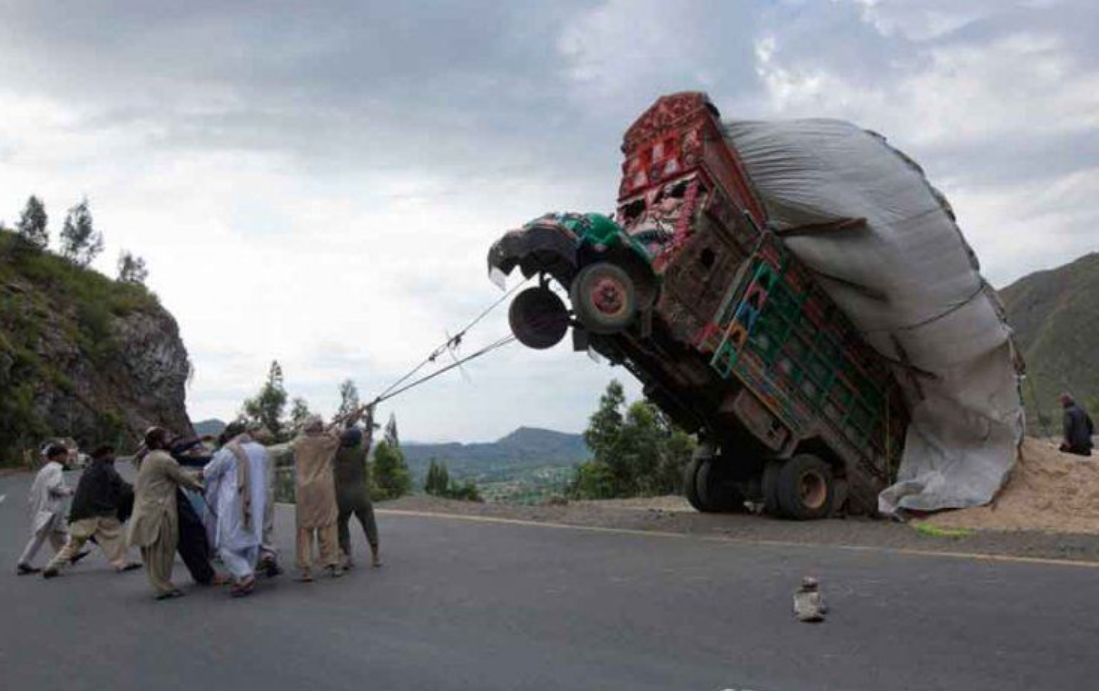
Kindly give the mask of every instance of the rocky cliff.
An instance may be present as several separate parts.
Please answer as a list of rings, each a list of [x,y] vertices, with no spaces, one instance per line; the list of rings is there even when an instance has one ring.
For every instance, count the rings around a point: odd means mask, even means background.
[[[191,367],[174,318],[160,304],[154,295],[139,284],[115,282],[96,272],[80,268],[59,257],[24,245],[11,233],[0,231],[0,463],[17,461],[23,448],[32,448],[49,436],[72,436],[85,447],[103,441],[130,447],[145,428],[155,423],[183,433],[191,428],[185,407],[185,387]]]

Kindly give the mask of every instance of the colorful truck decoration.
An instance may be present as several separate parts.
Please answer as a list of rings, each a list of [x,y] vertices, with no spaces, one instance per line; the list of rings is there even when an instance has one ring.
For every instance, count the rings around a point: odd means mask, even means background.
[[[517,266],[525,277],[538,277],[539,284],[518,294],[508,317],[517,339],[532,348],[552,348],[572,330],[574,349],[594,351],[627,368],[644,384],[644,393],[682,427],[699,435],[699,448],[684,477],[684,494],[700,511],[742,511],[756,503],[773,515],[799,519],[823,518],[841,510],[857,513],[875,512],[878,493],[895,479],[909,417],[888,363],[869,346],[778,236],[769,230],[766,215],[734,150],[723,135],[718,113],[703,93],[684,93],[661,98],[626,131],[622,149],[625,154],[615,220],[595,214],[548,214],[504,235],[489,251],[490,272],[509,275]],[[571,311],[551,285],[555,283],[568,292]]]

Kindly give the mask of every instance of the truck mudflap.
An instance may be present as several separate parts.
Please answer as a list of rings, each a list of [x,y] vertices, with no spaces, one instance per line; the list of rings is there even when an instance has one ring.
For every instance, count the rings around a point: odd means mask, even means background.
[[[490,278],[499,285],[518,266],[524,277],[528,278],[539,273],[547,273],[567,288],[577,271],[578,265],[577,249],[578,241],[575,235],[561,224],[537,223],[522,228],[509,231],[493,244],[488,253],[487,261]]]

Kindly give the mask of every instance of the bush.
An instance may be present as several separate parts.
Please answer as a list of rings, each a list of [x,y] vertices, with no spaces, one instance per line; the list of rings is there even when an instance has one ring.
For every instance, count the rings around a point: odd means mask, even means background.
[[[412,478],[400,448],[382,440],[376,447],[371,477],[372,485],[372,496],[380,501],[398,498],[412,492]]]

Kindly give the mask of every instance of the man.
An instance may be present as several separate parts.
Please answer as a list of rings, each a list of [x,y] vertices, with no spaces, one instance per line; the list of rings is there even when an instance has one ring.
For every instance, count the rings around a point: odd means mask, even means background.
[[[353,567],[349,522],[352,515],[357,518],[364,532],[372,553],[372,567],[380,566],[378,533],[367,481],[367,460],[372,430],[372,415],[366,420],[367,436],[364,444],[362,432],[356,428],[347,429],[341,436],[341,446],[336,455],[335,468],[336,491],[338,507],[338,541],[344,560],[344,569]]]
[[[43,573],[45,579],[59,576],[62,568],[71,563],[88,541],[93,540],[101,549],[112,567],[119,573],[140,568],[140,564],[130,562],[127,558],[125,538],[119,516],[120,505],[127,494],[132,493],[132,487],[121,478],[114,466],[116,453],[110,445],[102,445],[93,452],[91,462],[80,478],[73,498],[69,521],[70,540],[47,566]]]
[[[268,451],[266,479],[266,495],[264,507],[262,539],[260,546],[260,557],[258,567],[269,579],[281,574],[282,570],[278,564],[278,551],[274,541],[275,495],[275,487],[277,470],[276,457]],[[264,427],[259,427],[251,432],[252,438],[267,450],[275,441],[274,435]]]
[[[1063,417],[1063,441],[1060,448],[1061,451],[1083,456],[1090,456],[1093,447],[1092,438],[1094,431],[1094,426],[1090,417],[1084,409],[1077,405],[1073,397],[1066,393],[1060,396],[1060,401],[1064,410]]]
[[[252,593],[255,583],[255,570],[262,540],[264,510],[266,498],[267,451],[247,434],[242,423],[233,422],[221,435],[222,446],[202,472],[207,485],[207,500],[216,514],[215,545],[223,563],[230,572],[234,580],[233,596],[240,597]]]
[[[145,434],[145,445],[148,451],[140,466],[135,485],[135,502],[129,529],[129,543],[140,548],[150,582],[159,601],[182,596],[183,592],[172,586],[171,577],[179,533],[176,490],[179,486],[201,491],[202,485],[198,480],[182,470],[177,461],[168,453],[169,435],[165,429],[154,427]]]
[[[177,488],[176,502],[179,525],[179,540],[177,546],[177,551],[195,582],[201,585],[222,585],[228,581],[223,575],[218,574],[211,563],[211,548],[206,526],[200,516],[193,501],[201,501],[202,496]],[[204,438],[176,438],[171,444],[171,456],[182,466],[188,468],[203,468],[213,459],[203,446]]]
[[[32,522],[31,537],[17,563],[17,574],[22,575],[37,573],[41,570],[32,566],[32,562],[46,540],[49,540],[55,551],[59,553],[68,541],[69,535],[63,512],[65,498],[73,494],[73,490],[66,485],[63,473],[65,461],[69,454],[69,450],[59,444],[50,444],[45,451],[45,464],[38,472],[32,485],[29,495]]]
[[[332,430],[326,430],[321,419],[314,415],[306,424],[303,431],[292,444],[295,460],[296,523],[297,527],[296,558],[300,582],[312,582],[312,555],[314,538],[319,542],[320,562],[333,578],[343,575],[340,564],[337,531],[338,511],[333,470],[334,457],[341,438]]]

